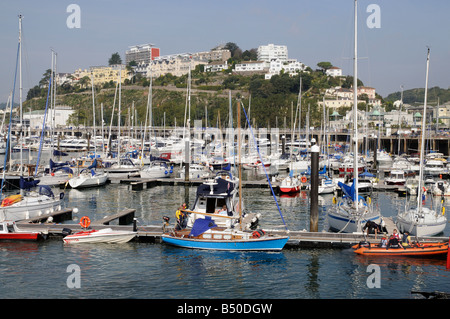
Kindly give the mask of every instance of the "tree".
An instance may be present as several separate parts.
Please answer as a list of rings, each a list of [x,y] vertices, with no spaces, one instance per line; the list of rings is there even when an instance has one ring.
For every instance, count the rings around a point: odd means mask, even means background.
[[[316,64],[318,65],[317,66],[321,68],[326,71],[326,70],[330,69],[333,65],[329,62],[320,62]]]
[[[114,52],[108,62],[110,66],[113,65],[118,64],[122,64],[122,60],[118,52],[115,53]]]

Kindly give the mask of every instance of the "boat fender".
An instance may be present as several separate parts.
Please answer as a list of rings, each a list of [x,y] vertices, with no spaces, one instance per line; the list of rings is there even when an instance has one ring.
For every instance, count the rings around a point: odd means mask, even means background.
[[[260,237],[265,235],[265,234],[264,230],[257,230],[253,232],[252,235],[253,238],[260,238]]]
[[[168,174],[168,171],[166,169],[164,173],[167,174]]]
[[[302,176],[301,181],[302,183],[306,183],[307,182],[307,178],[304,176]]]
[[[61,191],[59,198],[60,196],[61,201],[63,199],[65,194],[62,192]]]
[[[333,201],[332,199],[333,204],[336,204],[337,202],[336,197],[333,197]]]

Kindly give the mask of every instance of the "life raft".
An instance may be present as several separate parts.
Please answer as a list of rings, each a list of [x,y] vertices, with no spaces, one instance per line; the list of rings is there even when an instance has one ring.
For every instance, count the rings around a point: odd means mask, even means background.
[[[373,256],[411,256],[415,257],[435,255],[443,255],[448,253],[449,243],[439,242],[430,243],[416,244],[409,246],[404,247],[400,245],[398,248],[389,247],[382,247],[378,244],[373,245],[360,243],[353,246],[354,252],[360,255]]]
[[[9,196],[2,200],[1,207],[4,207],[9,206],[22,200],[22,195],[18,194],[17,195],[13,195]]]

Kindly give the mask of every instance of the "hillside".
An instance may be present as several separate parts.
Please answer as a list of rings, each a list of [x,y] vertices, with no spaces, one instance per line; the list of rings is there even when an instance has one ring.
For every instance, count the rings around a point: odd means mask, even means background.
[[[450,88],[444,89],[437,87],[432,87],[434,88],[429,88],[428,93],[428,102],[432,105],[437,105],[439,98],[439,104],[441,105],[446,103],[450,101]],[[403,103],[412,105],[419,104],[423,104],[424,100],[424,96],[425,88],[416,88],[412,89],[403,91]],[[400,100],[401,96],[401,91],[389,94],[384,100],[386,101],[393,102],[397,100]]]
[[[310,110],[309,119],[311,126],[319,126],[323,117],[321,108],[319,111],[317,102],[322,100],[321,94],[326,89],[340,84],[349,86],[352,82],[352,76],[347,76],[342,79],[326,76],[322,70],[310,70],[292,77],[287,74],[274,75],[270,80],[265,80],[263,75],[256,74],[249,76],[225,73],[193,72],[192,77],[192,87],[190,109],[191,121],[200,120],[204,121],[206,111],[208,115],[208,125],[219,125],[223,127],[228,124],[229,108],[229,91],[232,98],[234,123],[236,123],[236,101],[239,97],[247,110],[251,106],[251,123],[261,127],[290,127],[292,114],[295,115],[300,87],[300,75],[302,79],[302,127],[306,121],[308,109]],[[165,118],[165,124],[169,126],[182,125],[186,110],[187,76],[175,77],[168,74],[153,80],[152,108],[154,125],[162,125]],[[69,105],[77,111],[71,119],[71,125],[92,125],[92,95],[90,87],[64,85],[57,89],[57,105]],[[139,124],[144,122],[145,118],[149,88],[148,79],[138,78],[122,86],[121,105],[122,123],[127,123],[134,104]],[[101,88],[95,87],[96,123],[100,123],[100,111],[102,103],[105,123],[109,125],[115,96],[115,83],[107,83]],[[44,109],[46,100],[47,88],[36,87],[30,90],[27,101],[23,104],[25,108]],[[242,126],[246,118],[242,114]],[[364,84],[359,80],[360,85]]]

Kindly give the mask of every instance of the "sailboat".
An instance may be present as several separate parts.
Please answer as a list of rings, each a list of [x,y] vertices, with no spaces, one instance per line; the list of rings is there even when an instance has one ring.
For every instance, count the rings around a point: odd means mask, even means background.
[[[374,209],[373,205],[363,197],[359,195],[358,182],[358,174],[354,173],[353,183],[350,187],[338,181],[338,185],[342,190],[344,194],[339,200],[333,199],[333,205],[328,212],[327,217],[329,228],[336,231],[349,233],[358,232],[362,232],[362,229],[369,220],[379,224],[381,223],[382,219],[379,211]],[[354,172],[358,171],[358,133],[357,110],[357,0],[355,0],[354,5],[354,63],[353,88],[354,92],[353,109],[354,150],[353,163]]]
[[[117,140],[118,146],[117,157],[117,161],[105,170],[109,178],[124,178],[135,177],[139,176],[140,166],[135,165],[130,159],[126,158],[121,158],[120,152],[122,148],[120,131],[121,127],[121,79],[122,71],[120,68],[119,73],[119,79],[118,83],[119,89],[118,115],[118,133]]]
[[[203,207],[208,210],[214,208],[218,205],[223,205],[223,211],[215,213],[190,211],[185,209],[178,209],[182,217],[184,213],[190,214],[191,219],[195,215],[192,227],[183,228],[184,225],[169,232],[165,232],[162,236],[163,242],[179,247],[187,248],[217,250],[238,251],[277,251],[282,250],[289,238],[288,236],[280,236],[271,234],[261,229],[256,229],[254,226],[252,230],[246,230],[243,226],[245,217],[242,213],[241,186],[242,165],[239,159],[239,178],[219,179],[207,184],[203,188],[199,188],[197,192],[198,196],[194,207]],[[239,185],[239,199],[236,204],[234,201],[237,190],[234,183],[238,181]],[[239,158],[241,150],[240,146],[241,142],[240,125],[239,124]],[[238,123],[240,124],[240,104],[238,101]],[[216,225],[223,220],[229,223],[222,226]],[[232,222],[238,216],[238,224]],[[235,215],[237,212],[239,216]]]
[[[21,172],[19,185],[20,187],[20,194],[14,194],[2,199],[0,210],[0,221],[6,221],[4,220],[15,221],[32,218],[43,214],[52,212],[61,209],[61,203],[65,193],[61,193],[56,197],[48,185],[38,185],[39,180],[29,181],[25,180]],[[19,14],[19,41],[18,54],[19,70],[21,70],[22,26],[22,16]],[[22,105],[22,86],[21,71],[19,71],[19,84],[20,82],[19,93],[20,105]],[[3,175],[2,184],[0,188],[0,198],[2,194],[5,177],[5,169]],[[11,126],[8,127],[8,136],[7,145],[9,146],[11,135]],[[53,74],[49,83],[48,91],[50,91]],[[8,156],[6,152],[5,161],[5,167]],[[14,101],[14,91],[13,89],[12,101]],[[16,65],[16,74],[17,72],[17,63]],[[39,158],[36,167],[39,164]],[[11,110],[13,104],[11,102]],[[44,119],[44,127],[45,125],[45,117]]]
[[[422,199],[423,201],[423,180],[424,174],[423,170],[424,156],[425,131],[427,104],[428,77],[430,49],[428,47],[427,57],[426,78],[424,102],[424,107],[422,123],[422,130],[420,156],[419,180],[417,200],[417,206],[406,210],[398,214],[396,221],[397,226],[401,232],[407,231],[414,236],[431,236],[439,234],[445,229],[447,222],[447,217],[446,217],[443,209],[442,213],[423,206]]]

